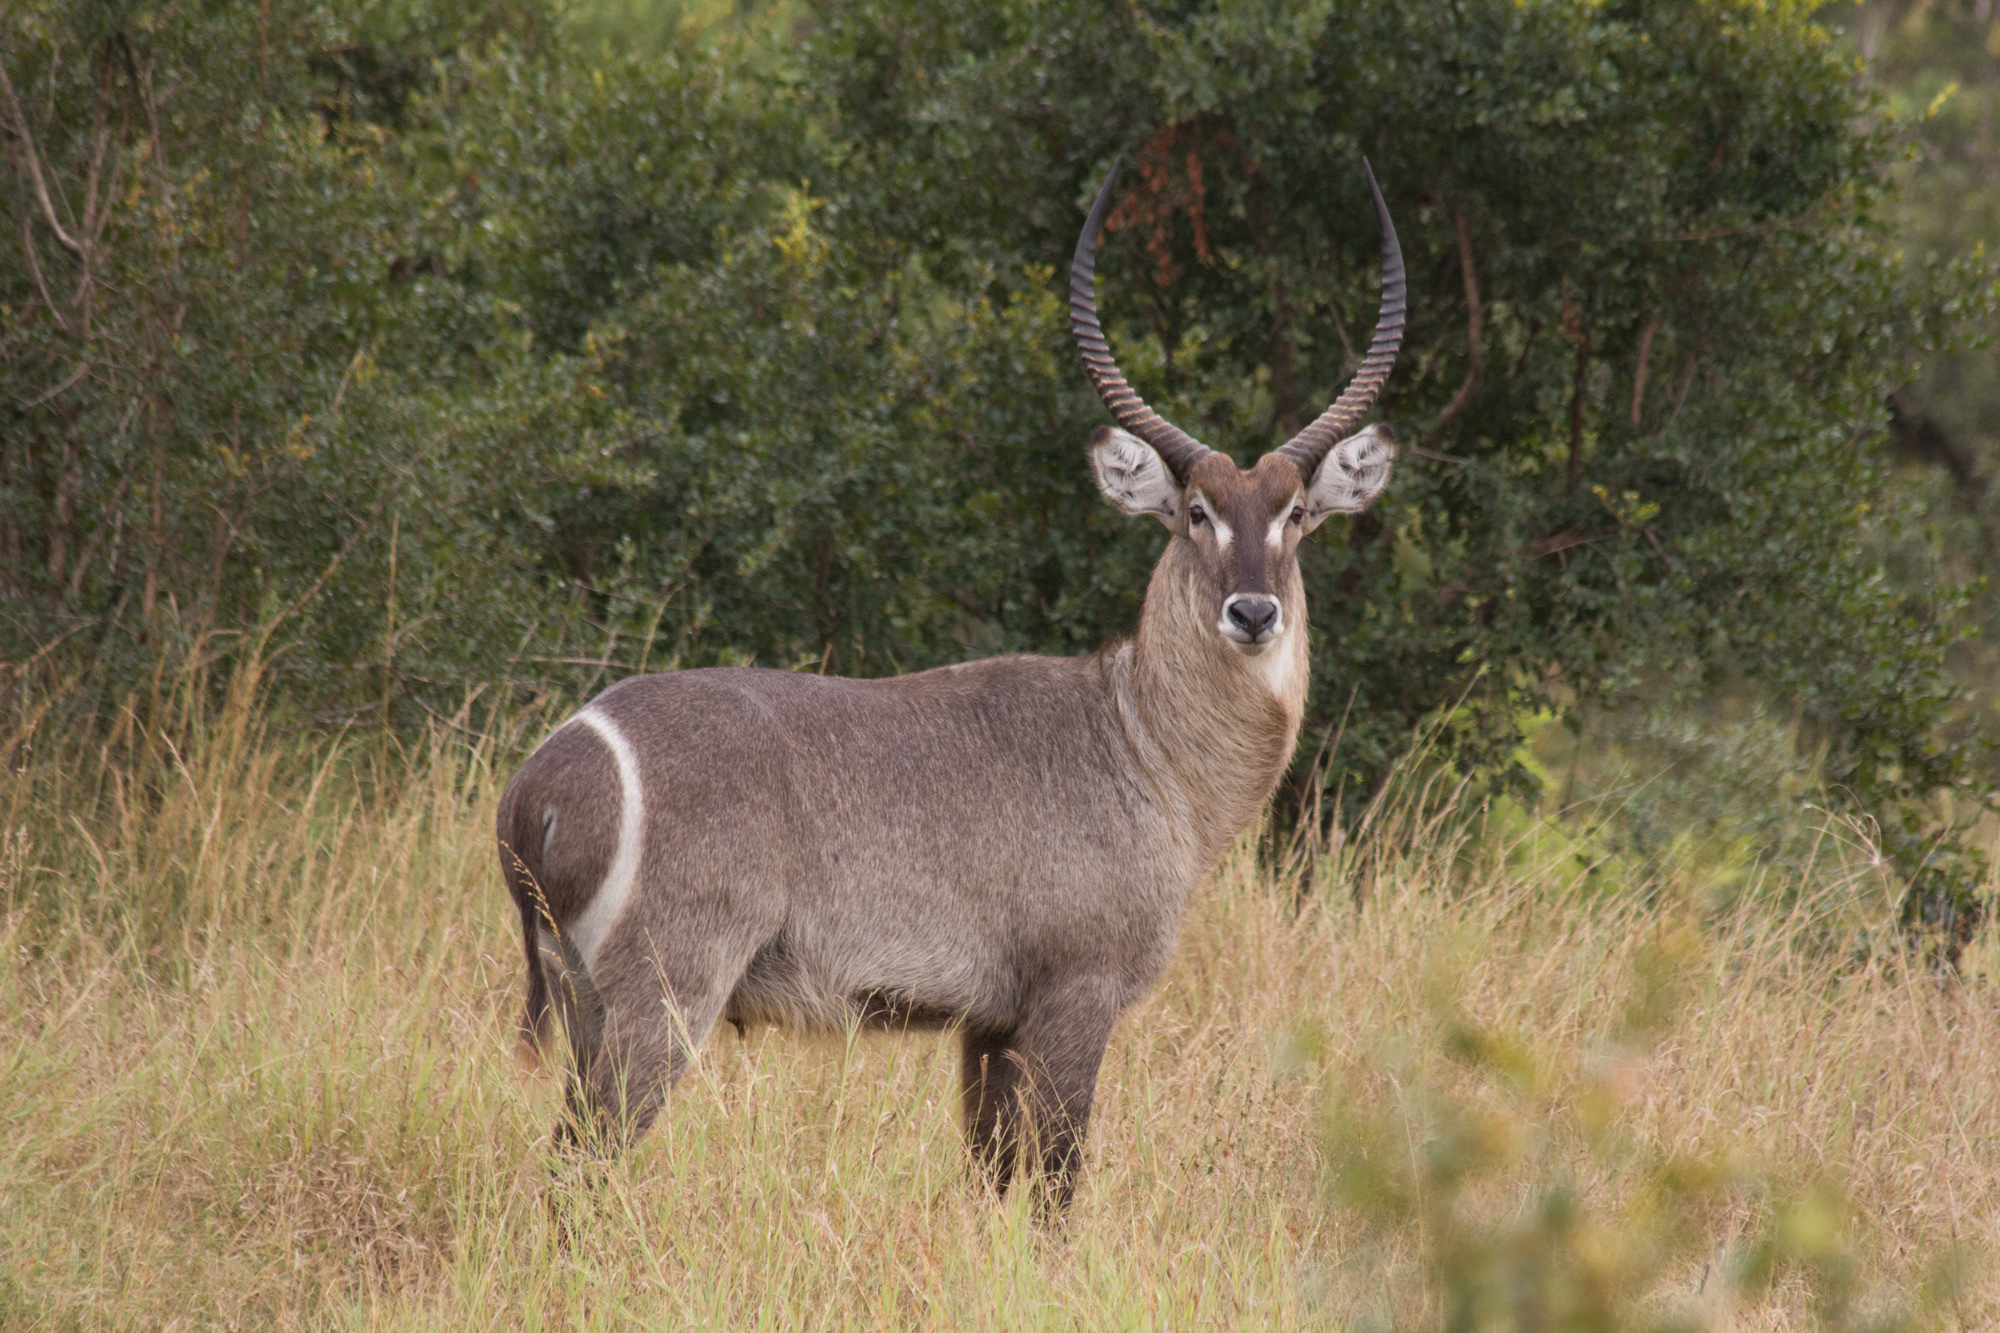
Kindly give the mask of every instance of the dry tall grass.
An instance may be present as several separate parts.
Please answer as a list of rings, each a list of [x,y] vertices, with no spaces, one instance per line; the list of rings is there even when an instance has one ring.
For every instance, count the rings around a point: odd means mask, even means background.
[[[1441,1321],[1468,1237],[1521,1246],[1562,1181],[1581,1221],[1565,1234],[1590,1277],[1643,1284],[1626,1308],[1739,1328],[1811,1327],[1827,1284],[1785,1267],[1761,1290],[1727,1280],[1764,1239],[1851,1255],[1862,1302],[1913,1305],[1942,1256],[2000,1249],[2000,992],[1983,977],[1945,986],[1868,937],[1890,916],[1864,848],[1835,837],[1782,916],[1744,903],[1724,920],[1703,917],[1698,870],[1604,889],[1547,827],[1437,817],[1450,800],[1418,792],[1324,867],[1307,902],[1241,852],[1194,901],[1178,958],[1156,995],[1121,1023],[1105,1065],[1085,1182],[1068,1225],[1045,1229],[1020,1194],[998,1204],[973,1189],[959,1143],[950,1042],[932,1036],[810,1042],[779,1033],[717,1034],[661,1121],[557,1242],[546,1206],[558,1083],[518,1059],[512,1032],[521,986],[516,928],[492,863],[491,810],[520,736],[440,731],[415,750],[368,739],[307,739],[259,724],[251,680],[218,716],[166,730],[128,721],[91,736],[16,735],[0,790],[6,830],[0,873],[0,1328],[380,1327],[1428,1327]],[[1968,1329],[2000,1319],[2000,1267],[1984,1266],[1921,1317]],[[1472,1167],[1446,1181],[1437,1144],[1461,1141]]]

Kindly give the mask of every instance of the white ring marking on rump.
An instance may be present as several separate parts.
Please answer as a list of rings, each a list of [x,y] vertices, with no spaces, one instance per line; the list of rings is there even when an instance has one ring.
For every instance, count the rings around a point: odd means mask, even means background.
[[[636,754],[618,725],[593,705],[579,712],[574,719],[589,726],[605,742],[615,761],[620,780],[621,800],[618,842],[614,861],[594,896],[568,930],[587,970],[593,968],[598,951],[622,914],[633,893],[640,864],[644,830],[644,800]]]

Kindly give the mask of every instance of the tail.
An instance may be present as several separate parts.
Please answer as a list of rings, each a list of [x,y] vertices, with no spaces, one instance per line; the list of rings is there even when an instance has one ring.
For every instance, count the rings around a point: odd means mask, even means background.
[[[537,926],[541,911],[539,906],[523,905],[521,912],[527,975],[527,991],[520,1029],[522,1040],[539,1053],[546,1050],[549,1035],[550,1011],[549,990],[539,955]]]
[[[539,880],[541,837],[530,821],[516,818],[516,801],[503,799],[498,819],[499,849],[504,879],[520,915],[527,980],[526,1000],[520,1023],[521,1041],[538,1054],[547,1049],[551,1019],[550,993],[540,956],[538,933],[548,909]]]

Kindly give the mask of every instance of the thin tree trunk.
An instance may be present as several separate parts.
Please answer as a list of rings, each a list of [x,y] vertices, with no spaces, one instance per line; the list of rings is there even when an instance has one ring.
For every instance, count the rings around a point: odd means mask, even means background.
[[[0,581],[0,587],[9,595],[18,595],[21,588],[21,543],[19,526],[15,520],[11,507],[0,507],[0,550],[6,561],[4,581]],[[22,475],[17,465],[15,450],[0,445],[0,482],[10,489]]]
[[[1566,486],[1573,491],[1579,479],[1583,432],[1583,414],[1589,364],[1590,346],[1589,330],[1585,327],[1579,329],[1576,346],[1575,375],[1569,416],[1570,435],[1566,477]]]
[[[1296,435],[1302,426],[1301,410],[1296,381],[1296,350],[1290,332],[1288,303],[1283,278],[1273,276],[1272,283],[1273,314],[1270,354],[1274,401],[1274,420],[1287,439]]]
[[[155,404],[148,404],[146,412],[146,433],[153,461],[150,506],[150,531],[146,555],[146,570],[141,612],[141,623],[150,625],[159,589],[161,569],[165,552],[163,487],[164,483],[164,467],[163,448],[155,423]]]
[[[76,451],[74,432],[67,432],[56,471],[54,497],[51,509],[48,542],[48,570],[52,581],[60,586],[66,571],[74,511],[73,483]]]
[[[211,531],[209,567],[205,592],[205,618],[212,622],[218,613],[227,557],[233,544],[235,526],[217,504],[213,509],[214,518]]]
[[[1448,427],[1462,413],[1477,389],[1483,375],[1483,306],[1477,281],[1475,260],[1471,244],[1468,220],[1462,202],[1455,210],[1455,226],[1459,261],[1467,310],[1468,340],[1468,368],[1466,378],[1442,411],[1436,424],[1425,438],[1424,447],[1434,450],[1441,443]]]
[[[1644,397],[1648,381],[1650,352],[1662,319],[1656,316],[1646,326],[1642,333],[1638,353],[1630,415],[1631,424],[1636,428],[1641,424]]]

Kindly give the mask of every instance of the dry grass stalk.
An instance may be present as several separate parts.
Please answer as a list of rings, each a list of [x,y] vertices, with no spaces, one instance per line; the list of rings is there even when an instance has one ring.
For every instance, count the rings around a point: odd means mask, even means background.
[[[1304,906],[1244,848],[1195,902],[1178,960],[1158,994],[1122,1025],[1106,1060],[1088,1173],[1068,1227],[1043,1233],[1025,1201],[977,1194],[961,1151],[947,1040],[716,1035],[659,1126],[582,1210],[574,1245],[557,1244],[546,1207],[556,1080],[518,1063],[512,1033],[521,981],[514,927],[490,857],[491,803],[533,717],[473,741],[449,727],[410,749],[296,737],[260,720],[251,681],[215,715],[174,727],[132,718],[112,742],[36,738],[0,782],[0,941],[10,965],[0,972],[0,1327],[879,1327],[1430,1326],[1440,1311],[1421,1228],[1341,1204],[1327,1186],[1330,1107],[1417,1125],[1419,1085],[1473,1107],[1515,1105],[1491,1068],[1448,1058],[1452,1024],[1514,1037],[1537,1072],[1525,1149],[1467,1199],[1502,1224],[1558,1176],[1609,1215],[1640,1200],[1643,1162],[1665,1155],[1749,1163],[1778,1192],[1832,1179],[1844,1187],[1859,1289],[1894,1301],[1914,1292],[1939,1254],[2000,1252],[2000,995],[1985,977],[1945,987],[1880,943],[1889,891],[1863,851],[1832,843],[1781,919],[1743,899],[1728,919],[1701,920],[1697,878],[1589,889],[1573,846],[1539,823],[1509,836],[1466,816],[1449,782],[1407,783],[1321,871]],[[1748,1300],[1705,1278],[1764,1225],[1769,1200],[1750,1191],[1690,1211],[1695,1240],[1642,1294],[1647,1309],[1692,1311],[1721,1328],[1795,1328],[1809,1324],[1813,1295],[1795,1274]],[[2000,1272],[1988,1267],[1932,1316],[1969,1329],[2000,1318]],[[1632,1043],[1635,986],[1676,938],[1675,992]],[[1565,1115],[1608,1087],[1620,1152],[1596,1152]]]

